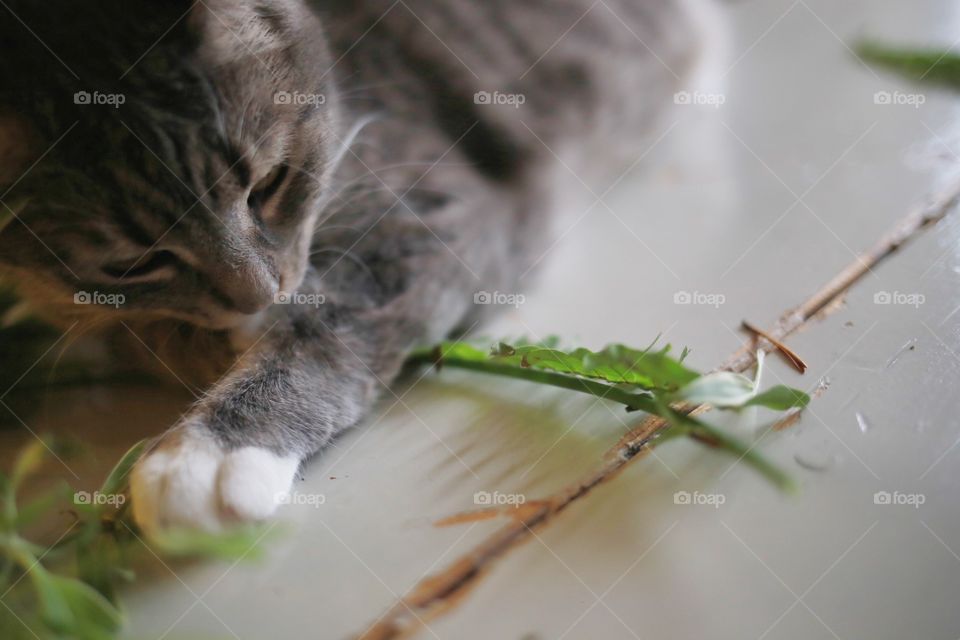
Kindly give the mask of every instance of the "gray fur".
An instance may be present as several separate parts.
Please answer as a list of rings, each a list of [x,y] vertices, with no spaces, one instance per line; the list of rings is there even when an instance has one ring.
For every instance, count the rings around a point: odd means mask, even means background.
[[[253,445],[308,457],[357,420],[396,375],[408,350],[471,325],[485,307],[473,304],[476,291],[510,291],[545,238],[558,154],[576,167],[597,167],[603,150],[639,147],[697,55],[696,37],[679,0],[483,0],[314,0],[206,0],[206,5],[109,0],[94,3],[9,1],[10,8],[66,63],[62,66],[19,21],[0,14],[0,36],[13,53],[0,72],[0,139],[6,148],[29,146],[35,159],[64,136],[20,182],[5,179],[3,202],[27,201],[21,220],[0,233],[0,271],[55,322],[81,320],[107,331],[117,345],[145,341],[177,375],[206,389],[192,414],[230,447]],[[266,205],[247,194],[281,162],[290,165],[281,189]],[[118,309],[71,304],[79,290],[124,294],[127,302]],[[72,104],[75,91],[124,94],[121,107]],[[523,106],[476,104],[474,95],[482,91],[524,95]],[[324,304],[272,304],[278,291],[295,290]],[[277,104],[277,93],[323,96],[320,104]]]

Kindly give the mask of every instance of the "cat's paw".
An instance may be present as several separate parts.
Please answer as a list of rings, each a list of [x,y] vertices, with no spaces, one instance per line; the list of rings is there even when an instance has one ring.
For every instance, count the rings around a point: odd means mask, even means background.
[[[200,427],[186,425],[170,432],[136,464],[131,475],[132,510],[136,522],[148,535],[165,529],[180,528],[219,531],[232,524],[262,520],[273,514],[291,488],[299,463],[297,456],[283,457],[260,447],[246,447],[227,451]]]

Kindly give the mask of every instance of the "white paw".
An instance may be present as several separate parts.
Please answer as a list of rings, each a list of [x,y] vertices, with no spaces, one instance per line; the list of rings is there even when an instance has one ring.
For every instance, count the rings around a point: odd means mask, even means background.
[[[135,520],[148,535],[163,529],[182,528],[218,531],[232,524],[261,520],[271,516],[288,493],[299,465],[297,456],[282,457],[264,448],[248,447],[227,451],[199,430],[188,426],[175,430],[164,436],[160,443],[137,463],[131,475],[132,510]]]

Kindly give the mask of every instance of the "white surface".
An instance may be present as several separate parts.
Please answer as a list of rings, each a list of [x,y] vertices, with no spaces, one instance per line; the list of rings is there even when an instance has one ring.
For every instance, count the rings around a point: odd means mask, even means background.
[[[800,497],[783,497],[741,464],[687,442],[671,443],[580,502],[504,561],[458,606],[420,635],[447,639],[531,638],[786,639],[844,638],[956,640],[960,635],[960,513],[957,508],[960,317],[960,226],[955,215],[876,270],[849,294],[845,309],[789,341],[812,367],[802,378],[771,357],[768,380],[809,388],[826,375],[833,384],[793,429],[765,437],[760,447],[803,482]],[[777,1],[731,4],[733,58],[721,108],[681,107],[639,172],[621,183],[545,257],[543,274],[525,290],[526,305],[505,315],[487,334],[557,334],[595,347],[614,340],[643,345],[659,332],[673,344],[693,346],[692,365],[708,370],[741,345],[740,319],[764,325],[817,289],[955,170],[960,149],[952,132],[958,98],[927,88],[917,89],[858,63],[844,44],[863,34],[903,43],[951,46],[960,34],[960,11],[953,2]],[[260,565],[196,566],[143,584],[126,596],[133,637],[341,638],[361,632],[424,575],[438,570],[499,526],[497,520],[438,529],[432,521],[474,508],[474,491],[521,493],[533,500],[577,480],[624,431],[622,411],[563,394],[446,371],[389,395],[365,425],[345,436],[310,467],[296,492],[324,495],[324,505],[284,507],[287,530]],[[875,91],[923,92],[927,102],[920,107],[873,104]],[[674,504],[674,491],[722,494],[720,508]],[[877,490],[923,495],[921,507],[873,504]],[[880,291],[924,294],[920,307],[873,304]],[[720,307],[673,304],[678,291],[724,295]],[[769,414],[745,415],[735,427],[748,436]],[[829,467],[819,472],[803,468],[794,458]]]

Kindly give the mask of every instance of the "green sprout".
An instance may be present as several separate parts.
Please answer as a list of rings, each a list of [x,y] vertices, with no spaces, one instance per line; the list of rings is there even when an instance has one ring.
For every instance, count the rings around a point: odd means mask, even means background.
[[[501,342],[488,352],[467,343],[448,343],[414,352],[411,363],[433,363],[439,368],[447,367],[458,368],[566,389],[624,405],[627,411],[640,411],[663,418],[670,426],[665,436],[687,435],[735,455],[785,491],[795,491],[795,484],[786,473],[765,459],[749,444],[678,409],[682,405],[706,404],[721,409],[740,409],[750,406],[762,406],[779,411],[805,407],[811,400],[807,393],[779,385],[761,393],[759,388],[764,356],[758,351],[757,373],[754,379],[732,372],[698,373],[683,364],[686,349],[680,358],[671,358],[669,345],[655,351],[652,345],[642,351],[616,343],[596,352],[582,348],[564,350],[557,347],[558,340],[552,338],[542,343],[513,345]]]

